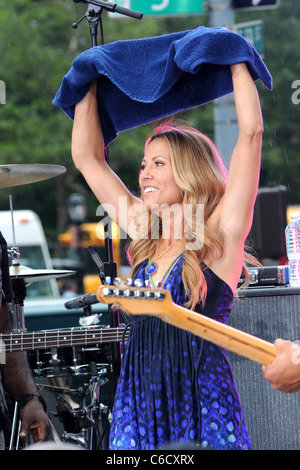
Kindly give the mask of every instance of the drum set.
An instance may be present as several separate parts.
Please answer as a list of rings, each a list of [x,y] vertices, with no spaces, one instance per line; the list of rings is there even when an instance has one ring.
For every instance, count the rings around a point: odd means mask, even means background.
[[[73,342],[64,341],[64,347],[59,347],[53,339],[48,343],[43,343],[45,347],[32,347],[32,343],[24,341],[22,350],[27,352],[28,362],[37,386],[47,405],[47,411],[52,434],[53,440],[71,443],[90,450],[103,450],[108,448],[108,433],[110,422],[110,408],[109,403],[112,392],[110,388],[110,381],[113,374],[113,368],[111,360],[111,345],[108,341],[105,346],[97,343],[86,345],[77,341],[75,347]],[[75,274],[74,271],[62,270],[32,269],[21,264],[21,256],[15,238],[12,201],[10,197],[14,246],[7,248],[10,262],[10,275],[14,297],[10,308],[13,328],[13,334],[28,335],[25,323],[24,304],[27,286],[34,282],[59,278]],[[56,165],[17,165],[0,165],[0,187],[8,187],[26,184],[44,180],[57,176],[65,172],[66,168]],[[19,435],[20,422],[18,404],[14,403],[12,414],[12,428],[9,446],[9,450],[17,450],[29,445],[31,441],[20,442]],[[85,310],[83,301],[83,307],[86,319],[85,324],[89,325],[90,304]],[[90,315],[93,320],[88,328],[92,332],[97,319],[97,315]],[[45,330],[42,337],[52,336],[52,330]],[[66,336],[63,329],[58,331],[60,336]],[[38,331],[34,338],[40,338]]]

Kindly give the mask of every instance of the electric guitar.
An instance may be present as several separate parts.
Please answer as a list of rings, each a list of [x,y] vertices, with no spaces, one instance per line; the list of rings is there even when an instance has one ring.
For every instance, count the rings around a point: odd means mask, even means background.
[[[99,302],[110,304],[117,303],[126,312],[135,315],[145,314],[154,316],[159,318],[167,323],[192,333],[202,338],[253,361],[263,365],[271,364],[274,360],[277,354],[277,350],[274,345],[266,341],[202,315],[189,310],[174,303],[168,291],[163,289],[154,289],[131,287],[119,287],[102,285],[97,289],[96,296]]]
[[[75,327],[67,329],[53,329],[29,332],[7,333],[0,334],[0,352],[16,352],[57,348],[99,344],[117,342],[121,342],[124,336],[125,328],[121,327],[112,328],[110,327],[97,327],[91,326],[89,327]],[[125,338],[128,336],[125,333]]]

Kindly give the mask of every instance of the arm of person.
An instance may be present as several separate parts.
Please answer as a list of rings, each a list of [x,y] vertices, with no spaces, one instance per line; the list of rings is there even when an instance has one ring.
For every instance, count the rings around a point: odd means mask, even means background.
[[[25,353],[11,353],[7,352],[5,355],[5,363],[1,365],[1,370],[3,386],[7,393],[15,399],[28,394],[39,395],[29,367]],[[50,435],[50,429],[49,422],[42,404],[37,396],[34,396],[23,408],[20,415],[21,422],[20,437],[24,438],[31,432],[34,442],[48,440]],[[0,331],[3,333],[10,333],[11,329],[8,306],[6,302],[3,302],[0,314]]]
[[[110,217],[120,225],[122,229],[128,233],[128,226],[135,216],[135,211],[132,210],[132,206],[137,205],[137,207],[141,205],[141,201],[137,198],[133,196],[116,174],[112,170],[107,163],[105,157],[105,151],[102,130],[98,112],[97,93],[97,83],[93,82],[90,89],[84,98],[76,105],[74,119],[72,135],[72,156],[75,166],[82,174],[96,197]]]
[[[274,343],[278,351],[278,353],[273,363],[267,366],[262,367],[265,379],[269,381],[273,389],[288,393],[293,393],[300,390],[300,347],[290,341],[286,341],[278,338]]]
[[[210,223],[216,231],[220,231],[225,247],[225,256],[221,259],[216,259],[212,266],[213,270],[235,290],[237,284],[240,277],[244,254],[244,243],[251,227],[253,216],[253,209],[256,197],[260,170],[263,123],[258,94],[255,84],[249,72],[246,64],[240,63],[231,67],[232,75],[234,96],[239,130],[237,143],[233,151],[229,167],[225,194],[211,217]]]

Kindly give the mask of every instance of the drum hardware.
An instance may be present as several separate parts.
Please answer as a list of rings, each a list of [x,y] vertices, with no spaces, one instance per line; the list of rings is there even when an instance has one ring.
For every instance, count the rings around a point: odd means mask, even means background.
[[[73,347],[72,348],[73,359],[72,357],[73,365],[73,369],[75,373],[75,375],[78,375],[79,372],[78,369],[79,364],[76,353],[76,349],[77,348]]]
[[[19,435],[21,426],[21,422],[19,418],[19,407],[17,403],[15,401],[14,410],[11,433],[10,437],[9,450],[19,449],[20,442],[20,438]]]
[[[16,279],[12,280],[12,287],[14,295],[13,300],[10,306],[10,310],[12,319],[12,328],[13,332],[17,332],[26,331],[25,324],[24,305],[24,301],[26,294],[26,288],[23,279]],[[13,214],[13,204],[12,197],[10,194],[9,198],[11,217],[12,228],[13,244],[14,245],[11,250],[8,250],[8,255],[11,256],[12,268],[19,265],[20,254],[19,249],[16,244],[15,229]]]
[[[90,450],[97,450],[101,446],[106,445],[104,437],[105,429],[103,425],[104,417],[106,422],[108,421],[108,407],[102,404],[100,398],[100,389],[107,381],[107,369],[103,368],[102,373],[98,371],[97,364],[91,364],[89,378],[87,382],[77,389],[73,389],[61,386],[57,386],[44,384],[37,384],[39,391],[48,391],[54,393],[60,409],[57,413],[49,412],[53,415],[61,418],[64,427],[64,431],[61,436],[61,440],[65,442],[74,443]],[[72,400],[72,396],[77,397],[79,403],[77,404]],[[90,404],[86,403],[89,396],[90,398]],[[63,384],[63,381],[55,383]]]
[[[12,285],[12,289],[14,294],[14,298],[10,306],[13,328],[13,332],[17,332],[26,331],[25,324],[24,305],[24,301],[26,297],[26,287],[33,282],[37,281],[46,280],[73,275],[74,271],[39,270],[28,268],[19,264],[19,252],[17,247],[13,247],[13,250],[8,249],[8,253],[12,258],[12,266],[10,266],[10,276]]]
[[[16,242],[15,228],[13,212],[13,202],[12,197],[10,194],[9,199],[11,215],[12,232],[13,242],[13,247],[7,250],[11,263],[9,270],[14,296],[11,306],[11,313],[13,328],[13,332],[17,332],[26,331],[25,325],[24,302],[26,295],[26,286],[36,281],[47,280],[71,275],[75,273],[74,271],[65,271],[49,270],[45,269],[41,270],[36,270],[20,265],[20,252]],[[3,169],[0,165],[0,186],[1,184],[1,167],[3,175]],[[35,173],[31,169],[28,174]]]
[[[103,347],[104,346],[86,347],[75,346],[71,347],[67,347],[47,349],[43,350],[27,351],[28,362],[32,372],[36,379],[43,378],[67,377],[90,376],[91,374],[91,363],[94,363],[97,370],[97,374],[102,376],[108,373],[109,366],[108,361],[107,346]]]
[[[24,302],[26,295],[26,288],[25,283],[23,279],[12,279],[11,282],[14,295],[14,299],[10,305],[10,313],[12,321],[12,332],[22,332],[26,331],[25,322],[24,306]]]
[[[109,418],[108,407],[102,404],[100,398],[100,388],[109,381],[112,365],[88,359],[84,365],[78,356],[78,352],[84,356],[93,350],[84,348],[80,351],[74,347],[72,351],[72,365],[65,366],[62,359],[59,355],[59,351],[55,348],[50,351],[49,367],[44,367],[45,363],[41,354],[38,349],[35,371],[37,375],[43,377],[43,373],[50,383],[49,390],[58,395],[59,416],[63,417],[64,425],[64,432],[60,440],[50,419],[49,420],[53,438],[57,441],[75,442],[89,449],[107,448],[104,434]],[[14,296],[11,306],[11,314],[14,333],[26,332],[24,309],[24,302],[26,295],[26,287],[33,282],[57,278],[74,274],[74,271],[40,270],[30,268],[22,265],[20,261],[20,252],[16,242],[12,202],[12,197],[10,197],[13,237],[13,246],[8,251],[11,262],[10,269],[10,274]],[[48,166],[32,165],[16,165],[0,166],[0,187],[16,186],[50,178],[64,172],[65,168],[52,165]],[[19,405],[16,403],[14,408],[9,448],[17,450],[21,447],[25,447],[31,443],[31,435],[20,443],[19,433],[21,424]],[[88,373],[89,378],[87,383],[75,390],[64,387],[63,374],[70,378]],[[95,256],[92,247],[89,251],[93,257],[94,261],[98,263],[100,280],[108,279],[108,276],[103,277],[103,265],[110,279],[115,278],[114,271],[115,263],[111,262],[99,265],[99,259]],[[91,302],[83,306],[85,317],[80,321],[87,324],[99,323],[99,318],[91,314]],[[79,405],[71,399],[74,395],[79,399]]]
[[[15,230],[13,214],[13,204],[12,197],[10,194],[9,198],[12,224],[13,247],[7,250],[11,260],[10,273],[13,295],[13,299],[9,306],[10,313],[12,324],[12,333],[26,332],[24,308],[24,302],[26,295],[26,282],[28,285],[24,272],[20,273],[20,253],[16,243]],[[34,165],[34,169],[30,166],[26,166],[26,170],[23,165],[20,174],[20,166],[13,165],[11,166],[0,166],[0,186],[4,187],[7,186],[23,184],[30,182],[50,178],[62,172],[62,167],[58,168],[51,165],[48,169],[48,175],[37,173],[37,166]],[[19,434],[21,429],[20,408],[17,402],[15,402],[12,420],[12,427],[9,445],[9,450],[18,450],[20,447],[20,438]],[[52,436],[55,441],[60,441],[58,436],[50,421],[49,422]],[[31,435],[23,439],[25,448],[30,444]],[[35,278],[29,277],[32,283],[36,277],[35,272]],[[70,275],[65,273],[62,275]],[[23,175],[26,173],[27,177]]]
[[[52,412],[48,414],[57,417],[63,425],[63,432],[60,436],[61,440],[66,442],[75,443],[89,449],[95,449],[107,443],[103,438],[103,423],[108,421],[108,408],[101,403],[100,390],[109,380],[110,368],[109,364],[96,362],[99,358],[100,348],[96,347],[87,347],[51,348],[48,352],[38,351],[33,371],[36,376],[36,384],[39,390],[53,393],[57,403],[57,413]],[[81,376],[85,378],[83,385],[77,388],[67,388],[66,383],[73,380],[78,380]],[[39,382],[38,377],[48,379],[49,385]]]

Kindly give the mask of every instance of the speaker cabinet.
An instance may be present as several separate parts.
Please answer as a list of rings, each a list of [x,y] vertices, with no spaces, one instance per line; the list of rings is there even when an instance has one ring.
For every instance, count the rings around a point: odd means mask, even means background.
[[[270,383],[265,380],[262,372],[261,365],[244,358],[236,354],[229,352],[229,357],[235,376],[239,392],[254,450],[295,450],[300,449],[300,429],[299,425],[300,415],[300,392],[293,394],[286,394],[282,392],[272,390]],[[244,290],[234,302],[232,313],[228,323],[234,327],[273,343],[276,338],[287,339],[293,341],[300,340],[300,289],[295,289],[288,286],[260,288],[249,288]]]

